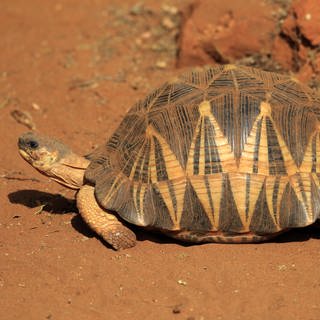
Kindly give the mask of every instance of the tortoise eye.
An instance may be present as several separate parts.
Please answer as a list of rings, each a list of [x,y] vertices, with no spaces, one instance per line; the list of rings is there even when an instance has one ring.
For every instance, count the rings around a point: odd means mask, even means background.
[[[31,140],[27,143],[28,145],[31,149],[35,149],[39,146],[38,142],[34,140]]]

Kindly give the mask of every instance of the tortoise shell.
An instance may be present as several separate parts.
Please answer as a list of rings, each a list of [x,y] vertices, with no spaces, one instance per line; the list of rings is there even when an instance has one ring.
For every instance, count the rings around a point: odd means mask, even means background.
[[[132,107],[106,144],[93,154],[92,161],[84,175],[88,183],[94,184],[97,201],[104,208],[116,211],[125,221],[141,226],[147,226],[162,230],[185,230],[190,232],[239,234],[250,233],[261,235],[273,234],[285,229],[310,225],[319,217],[320,207],[320,101],[313,91],[292,78],[281,74],[271,73],[252,68],[227,65],[194,70],[166,83]]]

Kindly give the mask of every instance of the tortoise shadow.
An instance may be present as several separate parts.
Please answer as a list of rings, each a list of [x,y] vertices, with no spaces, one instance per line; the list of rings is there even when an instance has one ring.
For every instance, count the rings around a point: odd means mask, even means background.
[[[316,221],[316,223],[306,227],[292,229],[278,236],[269,242],[279,243],[296,242],[301,242],[306,241],[310,239],[320,239],[320,223]]]
[[[61,214],[78,213],[78,211],[75,199],[69,199],[60,194],[54,194],[37,190],[29,189],[31,190],[19,190],[8,194],[9,203],[23,205],[29,208],[37,208],[43,205],[42,211],[54,214]],[[125,221],[124,223],[136,233],[137,239],[139,241],[149,240],[149,241],[161,243],[174,243],[175,240],[156,233],[150,232],[150,233],[138,227],[129,225]],[[95,237],[99,238],[104,245],[111,248],[111,246],[101,238],[94,233],[79,214],[75,214],[71,219],[71,224],[74,229],[83,235],[89,238]]]
[[[54,214],[64,214],[72,212],[78,212],[76,205],[75,199],[69,199],[60,194],[54,194],[40,191],[36,190],[19,190],[8,194],[8,198],[11,203],[16,204],[20,204],[30,208],[35,208],[43,206],[42,211],[47,212]]]
[[[30,208],[35,208],[44,205],[42,210],[52,214],[56,214],[78,213],[75,199],[69,199],[60,194],[53,194],[36,190],[20,190],[8,194],[9,201],[14,204],[21,204]],[[311,239],[320,239],[320,223],[319,221],[314,224],[303,228],[298,228],[290,230],[268,241],[268,243],[302,242]],[[184,242],[170,237],[153,230],[147,230],[124,222],[128,227],[134,231],[139,242],[146,241],[162,244],[179,244],[185,247],[187,247],[200,244]],[[82,218],[77,214],[71,220],[71,224],[73,228],[83,235],[89,238],[95,237],[99,238],[88,226]],[[101,242],[108,247],[110,247],[105,241],[101,239]]]

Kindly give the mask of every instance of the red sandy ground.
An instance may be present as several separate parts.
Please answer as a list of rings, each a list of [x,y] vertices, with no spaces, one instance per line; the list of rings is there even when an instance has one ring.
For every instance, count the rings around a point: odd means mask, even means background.
[[[319,229],[315,226],[290,232],[269,243],[242,245],[213,244],[186,246],[161,236],[136,230],[139,240],[136,248],[116,253],[93,234],[78,215],[73,200],[74,192],[65,189],[36,172],[19,157],[16,146],[17,137],[27,129],[12,117],[13,109],[29,113],[37,130],[60,138],[82,155],[104,142],[120,122],[125,112],[134,102],[175,72],[177,27],[180,23],[174,8],[186,4],[179,1],[145,1],[145,6],[138,6],[136,1],[78,0],[45,1],[41,0],[0,0],[0,47],[0,232],[0,319],[173,319],[196,320],[219,319],[320,319],[320,254]],[[248,20],[256,13],[248,12]]]

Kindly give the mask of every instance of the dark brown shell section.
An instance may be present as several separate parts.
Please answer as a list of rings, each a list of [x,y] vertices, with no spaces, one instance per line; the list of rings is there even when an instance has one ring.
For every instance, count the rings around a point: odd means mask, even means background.
[[[251,68],[226,65],[195,70],[180,76],[177,80],[166,83],[132,107],[108,142],[92,155],[92,161],[85,176],[88,181],[96,186],[96,198],[103,207],[115,211],[124,219],[134,224],[168,230],[183,230],[207,232],[223,231],[230,234],[249,232],[260,234],[270,234],[288,228],[312,224],[320,215],[320,124],[320,101],[313,91],[290,77]]]

